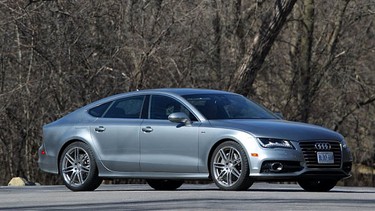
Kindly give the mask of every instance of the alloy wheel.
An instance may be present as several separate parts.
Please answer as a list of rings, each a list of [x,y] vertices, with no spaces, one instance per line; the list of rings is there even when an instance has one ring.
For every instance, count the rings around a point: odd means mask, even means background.
[[[83,148],[79,147],[75,147],[70,149],[70,150],[66,152],[62,161],[62,172],[65,182],[73,186],[79,186],[83,184],[87,179],[90,173],[90,157],[86,151]]]
[[[213,164],[214,172],[213,171],[215,179],[221,184],[221,185],[226,187],[230,187],[237,183],[241,175],[242,171],[242,160],[239,152],[234,148],[230,146],[227,147],[224,147],[220,149],[218,153],[215,155]]]

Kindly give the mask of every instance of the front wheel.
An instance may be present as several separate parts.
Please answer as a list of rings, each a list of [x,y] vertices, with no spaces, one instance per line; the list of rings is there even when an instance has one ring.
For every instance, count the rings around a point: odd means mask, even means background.
[[[92,191],[96,189],[102,183],[102,178],[98,177],[98,171],[93,153],[87,144],[80,142],[75,142],[66,147],[62,154],[60,161],[60,173],[64,183],[66,187],[73,191]]]
[[[317,179],[314,179],[310,180],[302,180],[298,181],[298,183],[305,191],[314,192],[325,192],[329,191],[334,187],[336,186],[337,182],[337,180],[331,180],[323,179],[319,180]]]
[[[215,183],[220,189],[224,190],[235,191],[246,190],[254,183],[249,176],[249,163],[245,152],[241,146],[237,143],[232,141],[228,141],[219,145],[214,151],[211,159],[210,166],[212,178]]]
[[[175,190],[180,187],[183,183],[183,181],[181,180],[172,180],[154,179],[148,179],[147,182],[153,189],[158,190]]]

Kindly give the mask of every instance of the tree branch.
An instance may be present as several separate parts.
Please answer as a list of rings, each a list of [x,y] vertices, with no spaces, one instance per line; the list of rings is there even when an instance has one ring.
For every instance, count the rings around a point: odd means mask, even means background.
[[[230,85],[229,90],[233,91],[246,96],[250,94],[252,90],[252,86],[257,74],[261,67],[273,44],[275,40],[282,28],[286,21],[287,16],[289,15],[293,8],[297,0],[277,0],[275,4],[275,8],[273,13],[273,17],[269,19],[265,17],[262,24],[251,45],[247,54],[243,59],[242,64],[237,70],[234,74],[234,79]]]
[[[339,126],[352,114],[357,110],[361,108],[366,105],[368,105],[374,102],[375,102],[375,95],[372,95],[372,96],[365,100],[357,103],[357,104],[352,105],[348,112],[344,115],[342,116],[340,120],[335,123],[334,130],[337,131]]]

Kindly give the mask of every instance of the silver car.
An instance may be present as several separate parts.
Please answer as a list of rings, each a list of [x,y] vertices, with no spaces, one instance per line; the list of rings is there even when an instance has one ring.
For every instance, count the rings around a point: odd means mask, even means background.
[[[154,89],[115,95],[87,105],[43,127],[43,142],[39,150],[39,166],[43,171],[55,174],[60,174],[66,187],[74,191],[93,191],[101,184],[103,179],[124,178],[141,178],[146,180],[151,187],[157,190],[173,190],[179,188],[185,180],[213,180],[221,190],[246,190],[256,181],[297,181],[305,191],[328,191],[334,187],[339,180],[350,176],[352,160],[347,144],[340,134],[324,128],[308,124],[292,122],[283,120],[273,113],[240,95],[224,91],[201,89]]]

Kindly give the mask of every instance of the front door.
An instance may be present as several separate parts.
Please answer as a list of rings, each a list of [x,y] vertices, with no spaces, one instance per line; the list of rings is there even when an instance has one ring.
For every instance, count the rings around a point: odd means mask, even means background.
[[[171,97],[159,95],[153,95],[151,98],[151,102],[149,119],[144,120],[141,125],[140,137],[141,157],[140,165],[143,172],[163,172],[186,173],[198,172],[198,131],[200,123],[197,121],[193,121],[191,125],[186,125],[170,122],[168,119],[168,115],[175,112],[184,112],[191,116],[189,110],[179,102]]]

